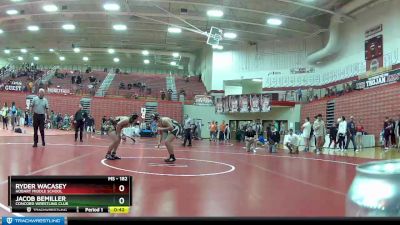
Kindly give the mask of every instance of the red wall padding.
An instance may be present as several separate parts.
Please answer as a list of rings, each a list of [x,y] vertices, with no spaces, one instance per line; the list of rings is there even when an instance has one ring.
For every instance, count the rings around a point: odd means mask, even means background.
[[[356,124],[361,118],[362,124],[367,132],[375,135],[376,142],[378,145],[379,136],[383,126],[383,122],[386,116],[387,116],[396,120],[400,114],[400,82],[397,83],[361,91],[356,91],[346,94],[335,99],[335,119],[341,116],[345,116],[347,120],[351,115],[355,117]],[[301,111],[301,116],[302,120],[308,116],[313,120],[313,116],[319,113],[323,114],[325,118],[327,100],[321,100],[303,105]]]
[[[104,115],[108,117],[111,116],[119,116],[128,115],[134,112],[140,114],[141,107],[144,107],[146,102],[142,100],[123,99],[115,98],[109,98],[95,97],[92,98],[91,113],[94,117],[96,122],[96,127],[99,128],[101,119]],[[82,98],[81,96],[48,95],[44,96],[49,100],[50,109],[57,113],[73,115],[77,111],[79,103]],[[167,116],[181,122],[183,115],[183,107],[181,102],[161,101],[158,104],[158,112],[163,116]],[[0,92],[0,104],[3,105],[5,101],[10,105],[12,101],[15,101],[16,105],[25,109],[27,93],[9,92]]]

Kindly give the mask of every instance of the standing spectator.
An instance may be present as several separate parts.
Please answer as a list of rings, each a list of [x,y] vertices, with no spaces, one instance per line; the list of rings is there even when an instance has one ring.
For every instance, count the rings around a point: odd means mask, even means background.
[[[396,126],[396,133],[398,141],[397,142],[398,146],[396,147],[400,148],[400,116],[399,114]]]
[[[299,103],[300,102],[302,101],[302,91],[300,87],[296,90],[297,94]]]
[[[12,104],[10,108],[9,115],[10,113],[10,119],[11,123],[12,131],[14,131],[15,127],[16,120],[17,110],[15,103],[16,102],[12,102]]]
[[[344,151],[345,149],[345,139],[347,131],[347,128],[348,126],[344,116],[342,116],[342,117],[338,119],[338,125],[339,123],[338,130],[338,142],[340,150],[340,151]]]
[[[288,141],[285,144],[286,146],[289,150],[289,154],[293,154],[293,150],[295,150],[294,153],[297,154],[299,153],[298,146],[298,139],[297,135],[293,133],[293,129],[289,129]]]
[[[302,136],[304,140],[304,144],[305,146],[304,151],[307,152],[309,151],[310,144],[311,132],[312,125],[311,125],[309,117],[306,117],[305,120],[304,124],[302,126],[302,131],[303,129]]]
[[[9,109],[7,103],[5,102],[3,107],[2,110],[2,116],[3,122],[2,120],[3,124],[3,130],[6,129],[8,130],[8,117]]]
[[[361,150],[363,148],[362,139],[363,139],[364,127],[361,125],[362,123],[360,119],[359,122],[357,126],[356,127],[356,139],[357,149]]]
[[[90,115],[89,115],[86,121],[86,131],[92,133],[94,132],[93,125],[94,127],[94,120],[92,116]]]
[[[390,130],[391,143],[391,147],[394,148],[396,147],[396,132],[395,134],[396,128],[396,122],[392,119],[390,119],[390,123],[392,123],[391,132]]]
[[[224,134],[225,136],[225,127],[226,125],[224,119],[220,125],[219,129],[219,133],[218,138],[219,136],[219,141],[224,141],[225,139]]]
[[[171,101],[172,100],[172,96],[173,92],[172,89],[168,89],[167,93],[168,91],[168,101]]]
[[[87,114],[83,109],[83,107],[80,103],[78,111],[75,114],[74,118],[75,134],[75,142],[77,141],[78,135],[78,131],[79,129],[80,137],[80,142],[83,142],[83,136],[84,124],[86,117],[87,119]]]
[[[212,121],[209,125],[210,135],[210,141],[215,141],[215,137],[217,129],[215,122],[216,121]]]
[[[245,139],[247,152],[255,152],[255,150],[256,138],[255,140],[256,133],[253,129],[252,126],[248,126],[246,131],[245,134]]]
[[[322,114],[318,114],[317,117],[317,118],[313,125],[314,133],[317,142],[316,145],[316,154],[321,154],[323,149],[325,134],[325,124],[322,118]]]
[[[231,137],[230,138],[231,131],[230,133],[230,128],[227,123],[225,126],[225,132],[224,130],[225,136],[224,134],[225,138],[225,142],[229,142],[229,141]]]
[[[389,149],[389,143],[390,133],[392,129],[393,124],[390,122],[388,117],[386,117],[384,123],[383,130],[384,128],[384,138],[385,142],[384,147],[385,145],[385,151]]]
[[[31,111],[33,112],[33,117],[34,137],[34,142],[33,147],[35,148],[37,147],[38,139],[38,130],[39,128],[42,140],[42,146],[45,146],[45,135],[44,133],[45,117],[47,114],[47,121],[49,118],[49,107],[47,99],[43,97],[45,93],[44,89],[39,89],[39,96],[32,99]]]
[[[347,135],[346,150],[347,150],[351,139],[352,145],[353,143],[354,152],[358,152],[357,148],[355,147],[357,146],[355,142],[356,128],[356,124],[355,124],[353,116],[350,117],[350,122],[347,123]]]
[[[187,140],[188,142],[188,147],[191,147],[192,145],[192,134],[193,122],[191,118],[187,115],[185,115],[184,118],[184,132],[185,132],[184,136],[184,140],[183,144],[184,148],[186,145]]]
[[[162,90],[160,91],[161,95],[161,100],[165,100],[166,96],[166,94],[164,90]]]
[[[22,112],[21,108],[17,108],[17,114],[16,116],[17,126],[22,126],[20,125],[24,123],[22,117]]]
[[[337,124],[335,123],[333,123],[330,128],[329,130],[330,142],[328,146],[328,148],[331,148],[332,141],[334,144],[334,148],[333,148],[335,151],[337,144],[337,135],[338,131]]]

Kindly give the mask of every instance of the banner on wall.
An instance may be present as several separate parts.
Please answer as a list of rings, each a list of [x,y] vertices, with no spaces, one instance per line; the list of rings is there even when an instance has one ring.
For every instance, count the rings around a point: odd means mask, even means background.
[[[52,88],[47,88],[47,93],[56,94],[69,94],[71,93],[70,89],[53,88]]]
[[[216,100],[216,113],[236,113],[241,112],[239,113],[258,112],[269,112],[271,109],[271,98],[270,94],[252,94],[248,95],[232,95],[223,97],[219,99],[218,97]]]
[[[394,71],[387,73],[381,74],[368,78],[361,79],[356,82],[356,85],[355,89],[359,90],[366,89],[379,86],[385,85],[400,81],[400,70],[394,70]]]
[[[370,71],[374,72],[378,70],[379,68],[383,67],[383,37],[382,35],[378,35],[365,41],[365,53],[366,67],[366,71]]]
[[[211,96],[203,95],[195,95],[194,100],[194,105],[205,106],[210,106],[214,105],[212,99],[212,97]]]
[[[216,113],[222,113],[224,112],[223,105],[223,97],[221,96],[217,97],[215,99],[215,105]]]
[[[9,91],[23,91],[23,89],[22,82],[18,81],[15,81],[11,82],[11,83],[4,86],[4,90]]]

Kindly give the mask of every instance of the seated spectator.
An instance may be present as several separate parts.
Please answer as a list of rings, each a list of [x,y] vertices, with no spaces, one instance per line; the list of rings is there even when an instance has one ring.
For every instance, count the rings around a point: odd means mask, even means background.
[[[79,74],[76,79],[76,84],[81,84],[82,82],[82,78]]]
[[[165,100],[166,96],[166,94],[164,90],[162,90],[160,91],[161,95],[161,99],[164,100]]]
[[[120,81],[119,88],[120,89],[125,89],[125,83],[121,82]]]
[[[172,89],[168,89],[167,93],[168,91],[168,99],[166,100],[171,101],[172,100],[172,96],[173,92]]]
[[[64,118],[63,123],[62,129],[65,130],[70,130],[70,125],[71,121],[69,116],[67,115],[69,114],[65,114]]]
[[[128,90],[131,90],[133,85],[130,83],[127,85]]]

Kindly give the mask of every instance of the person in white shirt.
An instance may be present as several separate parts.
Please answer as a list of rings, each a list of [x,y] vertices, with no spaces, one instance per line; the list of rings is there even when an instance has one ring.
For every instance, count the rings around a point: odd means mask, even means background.
[[[289,135],[288,140],[285,145],[286,145],[286,146],[289,150],[289,154],[297,154],[299,153],[298,146],[298,139],[297,135],[293,133],[293,129],[290,129],[289,131]],[[293,149],[295,150],[293,153]]]
[[[341,151],[344,151],[345,147],[345,140],[347,129],[347,123],[344,116],[343,116],[337,120],[339,125],[338,130],[338,136],[337,136],[339,147]]]
[[[310,140],[311,130],[311,125],[309,117],[307,117],[305,118],[305,122],[301,127],[303,131],[302,134],[303,139],[304,137],[304,144],[305,146],[304,151],[307,152],[309,151]]]

